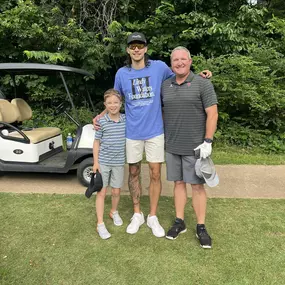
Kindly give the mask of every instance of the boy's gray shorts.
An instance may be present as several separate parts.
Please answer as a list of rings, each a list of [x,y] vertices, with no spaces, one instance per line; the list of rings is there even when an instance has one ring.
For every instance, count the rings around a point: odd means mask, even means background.
[[[102,177],[103,183],[103,187],[111,186],[113,188],[122,188],[124,181],[124,165],[120,166],[112,166],[104,165],[100,164],[100,169]]]
[[[173,154],[166,152],[166,158],[167,176],[167,180],[170,181],[184,181],[185,183],[194,184],[204,184],[205,180],[197,176],[195,170],[195,164],[197,159],[193,156],[189,156],[179,155]]]

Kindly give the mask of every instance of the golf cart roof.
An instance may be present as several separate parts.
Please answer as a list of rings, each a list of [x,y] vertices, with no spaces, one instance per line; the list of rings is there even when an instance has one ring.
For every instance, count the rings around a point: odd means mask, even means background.
[[[54,65],[50,64],[49,64],[27,63],[0,63],[0,73],[9,74],[20,75],[20,74],[41,73],[62,72],[69,72],[78,73],[87,76],[91,76],[92,78],[92,74],[82,69],[75,68],[67,66]]]

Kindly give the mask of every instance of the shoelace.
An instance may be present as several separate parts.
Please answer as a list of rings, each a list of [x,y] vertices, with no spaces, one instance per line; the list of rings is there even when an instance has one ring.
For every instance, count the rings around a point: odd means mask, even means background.
[[[113,213],[113,220],[116,222],[120,222],[121,220],[119,215],[116,211],[116,213]]]
[[[156,225],[160,225],[159,224],[157,217],[153,217],[155,218],[152,218],[152,223]]]
[[[198,235],[201,237],[208,237],[209,236],[206,229],[204,228],[200,228]]]
[[[104,226],[99,227],[98,225],[98,233],[100,231],[103,235],[108,234],[108,231],[106,227]]]
[[[180,223],[175,223],[172,228],[175,232],[178,232],[181,227],[182,229],[182,224]]]
[[[136,215],[132,217],[131,219],[132,223],[135,219],[136,220],[139,222],[139,217]]]

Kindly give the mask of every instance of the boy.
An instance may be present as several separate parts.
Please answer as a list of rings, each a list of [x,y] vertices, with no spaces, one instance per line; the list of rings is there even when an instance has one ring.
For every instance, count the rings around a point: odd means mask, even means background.
[[[97,228],[99,236],[103,239],[107,239],[111,237],[111,235],[106,228],[103,221],[104,205],[107,187],[108,186],[112,186],[112,207],[109,215],[116,226],[121,226],[123,222],[117,210],[120,197],[120,191],[123,184],[124,178],[125,150],[125,115],[120,113],[120,109],[122,105],[122,98],[116,89],[109,89],[104,94],[104,103],[107,113],[99,120],[101,127],[96,133],[93,148],[94,163],[93,168],[94,174],[98,169],[101,174],[103,181],[103,187],[101,191],[97,193],[96,200]]]

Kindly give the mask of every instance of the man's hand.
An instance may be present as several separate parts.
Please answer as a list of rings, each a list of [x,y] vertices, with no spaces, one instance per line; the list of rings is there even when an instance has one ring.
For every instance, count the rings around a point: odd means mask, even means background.
[[[212,143],[203,142],[203,143],[198,146],[198,147],[194,149],[194,151],[199,150],[200,150],[200,158],[206,158],[211,155],[212,151]]]
[[[98,115],[94,118],[93,119],[93,124],[94,128],[96,131],[100,129],[99,118],[100,120],[101,116],[100,114]]]
[[[208,79],[212,77],[212,72],[208,70],[203,70],[202,73],[201,71],[199,75],[204,78],[207,78]]]

